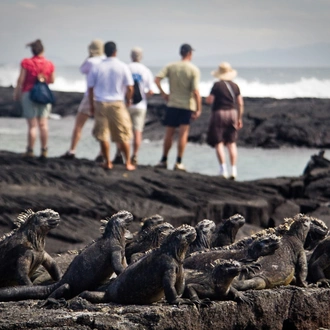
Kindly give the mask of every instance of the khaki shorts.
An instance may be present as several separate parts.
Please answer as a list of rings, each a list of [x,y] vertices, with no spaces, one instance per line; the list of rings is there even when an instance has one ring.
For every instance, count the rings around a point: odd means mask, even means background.
[[[78,113],[82,113],[86,115],[91,116],[89,100],[89,96],[85,94],[79,105],[78,109]]]
[[[50,114],[52,109],[52,105],[50,104],[39,104],[31,101],[29,95],[30,97],[30,93],[29,91],[27,92],[23,92],[21,101],[23,112],[22,117],[27,119],[38,118],[48,118]]]
[[[110,135],[111,133],[111,140],[114,142],[128,142],[132,137],[132,125],[131,121],[130,116],[123,102],[122,101],[106,102],[101,102],[95,101],[95,110],[94,119],[95,117],[94,125],[93,134],[96,139],[100,141],[109,141]]]
[[[128,110],[131,117],[132,122],[133,126],[133,130],[136,131],[143,132],[145,121],[147,109],[143,109],[129,108]]]

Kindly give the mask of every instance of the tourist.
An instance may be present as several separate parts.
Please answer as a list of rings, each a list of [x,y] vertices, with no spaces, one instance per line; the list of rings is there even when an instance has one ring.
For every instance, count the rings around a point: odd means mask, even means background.
[[[174,170],[180,170],[185,171],[185,167],[182,162],[183,154],[187,143],[190,125],[191,120],[198,118],[201,113],[201,100],[199,92],[199,83],[200,73],[198,68],[191,63],[193,48],[188,44],[183,44],[180,49],[181,60],[170,64],[163,68],[156,76],[155,82],[162,96],[167,102],[167,107],[164,122],[166,127],[163,145],[163,154],[160,163],[155,166],[159,168],[167,168],[167,159],[169,151],[172,145],[174,135],[176,128],[179,128],[177,155]],[[169,87],[169,94],[165,93],[161,85],[161,80],[168,77]]]
[[[212,111],[207,136],[207,143],[215,149],[218,160],[220,164],[220,175],[226,178],[228,177],[225,154],[225,146],[227,147],[230,158],[231,170],[229,178],[235,180],[237,176],[237,148],[236,143],[238,132],[243,126],[242,118],[244,109],[244,104],[238,85],[231,81],[237,76],[237,71],[233,69],[229,63],[224,62],[219,65],[217,70],[212,72],[213,76],[219,79],[219,81],[215,82],[211,90],[210,94],[206,99],[206,104],[212,104]]]
[[[131,159],[132,165],[137,165],[137,157],[138,151],[142,142],[142,135],[145,122],[146,115],[147,109],[147,98],[153,94],[152,87],[153,80],[153,76],[151,72],[144,64],[140,63],[142,58],[143,53],[141,48],[136,47],[131,50],[131,54],[130,54],[132,62],[128,65],[132,73],[133,78],[134,82],[134,91],[133,96],[132,102],[128,110],[130,114],[133,126],[133,153]],[[113,161],[114,164],[123,164],[122,156],[118,147],[114,160]],[[133,98],[135,94],[137,98]]]
[[[34,157],[34,147],[37,135],[37,130],[39,129],[40,140],[41,148],[40,159],[47,159],[48,143],[48,118],[52,108],[52,103],[42,104],[36,103],[30,100],[30,92],[38,80],[43,81],[49,84],[53,83],[55,79],[54,71],[55,69],[53,63],[44,57],[44,47],[40,39],[30,43],[27,46],[31,48],[33,57],[29,58],[24,58],[21,63],[20,73],[17,81],[17,85],[14,91],[14,100],[21,100],[23,112],[23,117],[26,118],[28,126],[28,138],[26,151],[23,155],[23,157],[30,158]]]
[[[132,75],[127,65],[117,58],[117,48],[115,42],[107,42],[104,46],[104,51],[107,58],[97,65],[93,66],[87,77],[88,89],[91,112],[95,118],[93,134],[100,143],[102,154],[104,158],[102,165],[105,169],[111,169],[113,165],[110,159],[110,135],[113,142],[117,143],[125,158],[127,170],[134,170],[135,166],[131,164],[130,155],[130,142],[132,135],[132,125],[129,113],[126,107],[130,106],[133,93],[133,83]]]
[[[84,95],[79,105],[77,114],[75,120],[75,124],[72,135],[71,142],[70,150],[60,157],[66,159],[71,159],[75,158],[76,150],[77,145],[81,137],[82,129],[86,122],[91,116],[89,100],[88,93],[88,89]],[[105,57],[103,51],[104,46],[102,40],[93,40],[88,47],[89,56],[87,58],[80,67],[80,72],[87,76],[92,66],[101,62]]]

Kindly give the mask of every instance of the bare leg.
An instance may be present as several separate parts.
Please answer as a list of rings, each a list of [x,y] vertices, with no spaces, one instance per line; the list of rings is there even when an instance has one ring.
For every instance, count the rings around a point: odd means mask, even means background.
[[[165,137],[164,136],[163,151],[163,156],[167,157],[168,155],[168,153],[171,148],[173,140],[174,133],[175,131],[175,127],[172,127],[166,126]]]
[[[136,157],[142,141],[142,132],[138,131],[134,131],[134,135],[133,150],[133,156],[135,156]]]
[[[120,149],[123,153],[126,161],[126,169],[130,171],[133,170],[137,169],[136,168],[135,166],[131,164],[130,155],[130,143],[128,142],[120,142]]]
[[[227,144],[227,148],[229,152],[231,166],[236,165],[237,159],[237,146],[235,142],[231,143],[229,143]]]
[[[225,143],[221,142],[219,143],[215,146],[215,149],[216,153],[219,163],[220,164],[224,164],[225,162],[225,155],[224,144]]]
[[[102,166],[106,169],[110,169],[114,166],[113,165],[110,159],[110,142],[108,141],[100,141],[100,147],[102,152],[103,158],[104,156],[105,161]]]
[[[76,116],[74,129],[73,132],[71,140],[70,152],[74,153],[77,145],[81,137],[82,129],[89,117],[87,114],[81,113],[79,112]]]
[[[37,119],[35,118],[30,118],[32,119],[27,119],[28,127],[28,148],[31,150],[33,150],[36,138],[37,132]]]
[[[46,149],[47,148],[48,140],[48,118],[44,117],[42,118],[38,118],[38,124],[40,133],[40,137],[41,147],[42,149]]]
[[[188,125],[180,125],[179,130],[178,147],[177,156],[181,158],[183,157],[183,155],[188,139],[189,130],[190,126]]]

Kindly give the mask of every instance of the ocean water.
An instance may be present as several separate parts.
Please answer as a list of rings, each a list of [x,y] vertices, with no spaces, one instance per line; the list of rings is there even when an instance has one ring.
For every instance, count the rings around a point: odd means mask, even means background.
[[[271,178],[285,176],[298,176],[302,174],[307,163],[312,155],[318,153],[319,150],[303,148],[288,148],[268,150],[257,148],[242,148],[238,147],[238,181],[244,181],[265,178]],[[188,143],[183,160],[188,172],[200,173],[207,175],[215,176],[219,174],[219,166],[213,149],[206,145]],[[25,151],[26,145],[27,126],[25,120],[21,118],[0,118],[0,150],[5,150],[22,153]],[[54,157],[59,156],[67,151],[69,147],[72,130],[74,123],[74,117],[70,116],[56,120],[54,119],[49,120],[49,157]],[[91,118],[86,124],[83,131],[82,138],[78,145],[76,157],[80,158],[84,158],[92,160],[97,156],[99,149],[99,145],[96,140],[92,137],[91,133],[93,125],[93,121]],[[153,166],[159,162],[162,152],[162,141],[150,141],[144,140],[139,153],[139,164]],[[174,143],[170,152],[168,163],[169,169],[173,168],[175,162],[176,152],[176,143]],[[111,157],[114,157],[115,145],[111,143]],[[39,141],[37,141],[35,151],[37,155],[40,149]],[[326,152],[326,157],[329,157]]]
[[[280,99],[285,98],[307,97],[324,98],[330,98],[330,67],[324,68],[241,68],[237,67],[238,75],[234,81],[240,86],[243,97],[272,97]],[[56,66],[56,78],[55,83],[50,87],[54,90],[63,91],[73,91],[84,92],[86,88],[86,83],[85,76],[79,73],[79,63],[75,66]],[[15,86],[19,70],[18,65],[0,64],[0,86]],[[202,96],[208,95],[214,82],[211,71],[216,69],[216,67],[201,67],[201,76],[200,91]],[[155,76],[161,67],[149,67]],[[168,90],[168,85],[165,79],[162,83],[165,90]],[[153,88],[154,92],[158,92],[157,88],[154,84]]]

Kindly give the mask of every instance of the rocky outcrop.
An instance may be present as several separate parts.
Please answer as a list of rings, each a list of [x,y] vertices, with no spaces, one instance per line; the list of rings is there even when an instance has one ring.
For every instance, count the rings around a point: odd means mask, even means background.
[[[314,148],[330,148],[330,134],[328,128],[330,124],[330,99],[303,98],[289,99],[259,98],[245,98],[245,111],[243,120],[244,126],[240,131],[238,144],[242,146],[247,146],[269,148],[278,148],[285,145],[290,146],[302,146]],[[144,137],[151,140],[158,140],[163,138],[162,120],[165,112],[165,104],[163,99],[158,95],[154,95],[149,101]],[[54,92],[57,100],[53,108],[53,113],[63,116],[74,115],[77,111],[79,103],[82,98],[82,93],[72,92]],[[0,87],[0,116],[20,116],[21,112],[20,103],[12,101],[13,88],[9,87]],[[204,143],[210,115],[210,107],[204,103],[201,117],[191,125],[189,140],[193,142]]]
[[[1,314],[0,329],[75,329],[148,330],[187,330],[232,329],[251,329],[290,330],[294,329],[305,330],[316,330],[322,328],[329,328],[330,324],[329,305],[330,289],[306,289],[289,286],[289,287],[270,290],[248,291],[254,305],[241,304],[231,301],[216,302],[209,307],[198,309],[193,306],[170,306],[163,303],[140,306],[133,305],[99,304],[91,304],[80,298],[75,298],[71,300],[66,308],[48,309],[40,308],[41,302],[32,301],[0,303]]]
[[[12,220],[24,210],[30,208],[36,211],[45,208],[51,208],[60,214],[63,223],[48,234],[45,249],[49,252],[59,252],[82,248],[93,239],[99,236],[99,220],[122,209],[128,210],[134,217],[134,222],[130,229],[136,231],[142,218],[155,214],[163,216],[165,220],[176,227],[185,223],[195,226],[201,219],[210,219],[218,223],[238,212],[246,219],[246,223],[238,233],[247,226],[253,231],[281,223],[284,217],[292,217],[299,212],[305,213],[318,217],[330,227],[330,166],[321,168],[314,159],[307,174],[297,177],[286,177],[243,182],[237,182],[223,179],[216,176],[207,176],[194,173],[184,173],[168,170],[158,169],[148,166],[139,166],[136,171],[127,172],[123,165],[116,165],[112,171],[105,171],[93,162],[85,159],[64,160],[57,158],[51,158],[44,162],[36,159],[25,160],[18,154],[2,151],[0,155],[0,235],[13,229]]]

